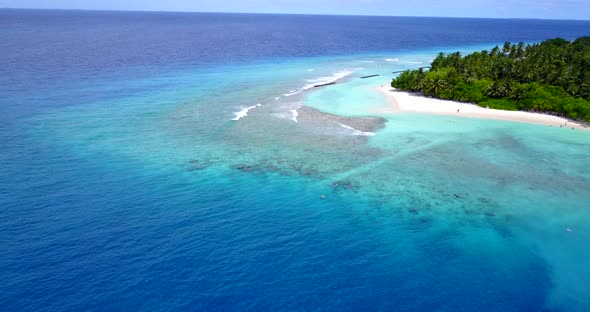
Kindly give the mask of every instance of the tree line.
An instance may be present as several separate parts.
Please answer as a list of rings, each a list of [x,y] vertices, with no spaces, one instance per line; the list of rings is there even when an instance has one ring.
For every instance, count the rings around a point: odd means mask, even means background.
[[[485,107],[508,110],[521,110],[550,113],[571,118],[590,122],[590,37],[582,37],[570,42],[560,38],[552,39],[536,44],[526,45],[522,43],[514,44],[507,42],[502,47],[496,46],[492,50],[477,52],[464,56],[457,52],[448,54],[441,53],[432,61],[430,70],[425,71],[422,69],[405,71],[391,81],[392,87],[402,90],[421,93],[426,96],[472,103]]]

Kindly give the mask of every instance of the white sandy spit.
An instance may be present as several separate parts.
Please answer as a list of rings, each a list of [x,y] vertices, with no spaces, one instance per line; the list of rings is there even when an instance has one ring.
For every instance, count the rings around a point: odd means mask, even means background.
[[[548,125],[556,127],[562,126],[572,128],[590,130],[588,125],[570,120],[566,118],[544,114],[519,111],[508,111],[484,108],[473,104],[444,100],[434,99],[399,91],[387,86],[377,88],[381,92],[386,95],[390,103],[389,107],[379,113],[391,114],[395,113],[408,112],[438,115],[445,115],[478,118],[510,121]]]

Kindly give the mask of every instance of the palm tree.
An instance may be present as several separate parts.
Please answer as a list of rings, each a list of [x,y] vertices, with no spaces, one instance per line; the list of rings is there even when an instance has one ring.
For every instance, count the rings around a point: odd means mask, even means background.
[[[445,54],[442,52],[440,52],[436,58],[432,61],[431,66],[432,70],[434,70],[438,68],[441,68],[446,66],[446,62],[447,60]]]
[[[511,43],[509,42],[505,42],[503,46],[502,51],[505,54],[503,55],[508,55],[510,53],[511,49]]]
[[[524,51],[525,51],[524,47],[524,43],[523,42],[519,42],[517,46],[517,55],[515,55],[519,58],[522,58],[524,55]]]
[[[491,57],[495,58],[499,55],[500,51],[499,47],[497,46],[496,46],[491,50],[490,55]]]

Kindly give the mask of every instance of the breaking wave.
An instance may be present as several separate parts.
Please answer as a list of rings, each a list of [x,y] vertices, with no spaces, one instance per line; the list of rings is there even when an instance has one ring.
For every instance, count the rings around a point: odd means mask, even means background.
[[[231,120],[237,121],[247,116],[250,110],[261,106],[261,104],[257,104],[252,106],[243,108],[239,111],[238,112],[234,112],[235,117]]]
[[[356,136],[374,136],[375,134],[376,133],[370,132],[364,132],[351,127],[341,123],[338,123],[341,127],[352,131],[351,135]]]

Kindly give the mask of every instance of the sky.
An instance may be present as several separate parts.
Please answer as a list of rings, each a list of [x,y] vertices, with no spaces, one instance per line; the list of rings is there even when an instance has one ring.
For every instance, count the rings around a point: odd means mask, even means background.
[[[177,11],[214,12],[282,13],[299,14],[379,15],[404,16],[482,17],[499,18],[533,18],[556,19],[590,19],[590,0],[0,0],[0,8],[78,9],[107,10]]]

